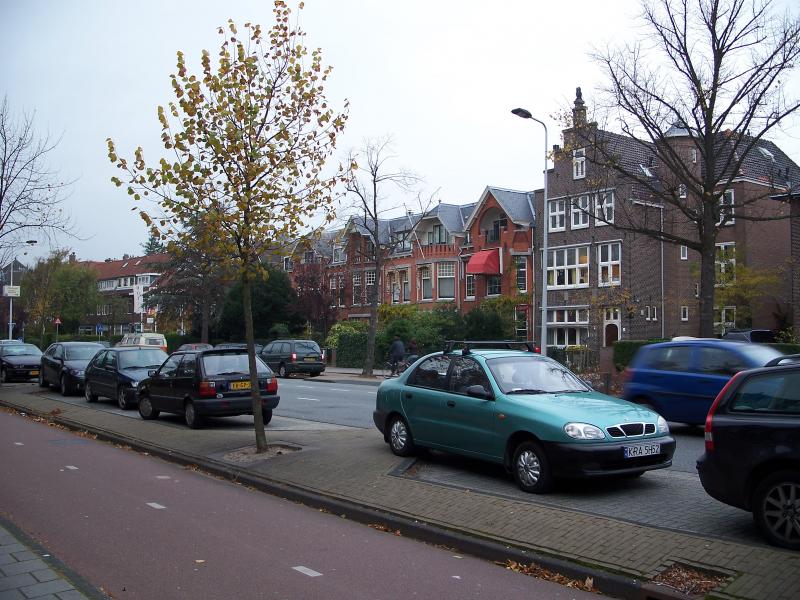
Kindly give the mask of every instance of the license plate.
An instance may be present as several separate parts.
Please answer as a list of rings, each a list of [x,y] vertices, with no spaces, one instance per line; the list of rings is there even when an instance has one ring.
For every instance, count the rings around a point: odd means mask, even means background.
[[[623,446],[624,454],[624,458],[635,458],[640,457],[660,454],[660,446],[659,442],[654,444],[646,444],[631,446]]]
[[[307,362],[316,362],[317,360],[317,358],[312,356],[308,356],[303,359]]]
[[[39,375],[39,371],[37,370],[32,370],[34,371],[30,371],[30,375],[33,376],[37,376]]]
[[[237,382],[232,382],[229,389],[236,390],[250,390],[251,386],[249,381],[241,381]]]

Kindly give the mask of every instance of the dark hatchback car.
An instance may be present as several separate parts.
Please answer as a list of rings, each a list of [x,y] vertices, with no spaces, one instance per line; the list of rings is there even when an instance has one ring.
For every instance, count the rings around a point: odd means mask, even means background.
[[[186,343],[178,347],[177,351],[204,350],[213,348],[212,344],[204,343]]]
[[[756,527],[770,544],[800,551],[800,363],[750,370],[737,374],[718,395],[707,416],[705,427],[705,452],[698,461],[697,466],[701,482],[707,493],[721,502],[752,512]]]
[[[733,375],[740,371],[764,366],[770,361],[783,355],[780,351],[768,346],[711,339],[692,339],[648,345],[640,348],[626,372],[623,396],[625,400],[651,407],[668,421],[698,425],[703,424],[709,409],[716,396]]]
[[[99,396],[115,399],[120,408],[124,410],[130,409],[138,402],[137,391],[139,383],[148,376],[148,371],[159,367],[169,355],[159,348],[133,347],[116,347],[105,349],[96,354],[86,367],[84,394],[87,402],[96,402]]]
[[[5,383],[14,379],[23,380],[28,380],[37,377],[39,374],[42,353],[40,349],[34,345],[21,343],[19,344],[8,344],[0,345],[0,383]]]
[[[251,387],[247,353],[239,349],[214,349],[195,352],[178,352],[171,354],[158,370],[149,372],[149,377],[139,384],[138,408],[142,418],[148,420],[157,418],[161,412],[182,414],[187,425],[194,429],[200,427],[204,416],[223,416],[252,415]],[[256,356],[259,389],[261,396],[261,406],[264,425],[270,422],[273,410],[279,404],[278,384],[273,372]]]
[[[730,329],[722,337],[722,339],[733,341],[742,341],[752,343],[771,344],[776,342],[776,336],[771,330],[761,329]]]
[[[50,345],[41,357],[41,366],[39,374],[39,387],[46,387],[53,385],[57,385],[64,396],[83,390],[85,371],[87,365],[97,352],[105,348],[99,344],[88,342],[58,342]]]
[[[325,368],[324,353],[316,342],[312,340],[296,339],[294,340],[276,340],[266,345],[260,353],[261,358],[281,377],[286,377],[293,373],[304,373],[314,377],[324,372]]]

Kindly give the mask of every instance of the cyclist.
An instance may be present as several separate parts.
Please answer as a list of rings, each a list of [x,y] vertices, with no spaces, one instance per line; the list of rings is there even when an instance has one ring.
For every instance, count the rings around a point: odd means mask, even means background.
[[[391,367],[391,375],[397,375],[398,365],[403,359],[405,354],[405,345],[399,336],[395,335],[394,339],[389,349],[389,359]]]

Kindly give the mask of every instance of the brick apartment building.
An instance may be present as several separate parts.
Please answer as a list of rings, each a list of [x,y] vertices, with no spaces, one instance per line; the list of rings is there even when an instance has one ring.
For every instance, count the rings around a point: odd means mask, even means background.
[[[87,261],[83,263],[97,273],[97,285],[101,297],[95,314],[87,315],[84,322],[79,327],[79,333],[86,335],[95,335],[106,332],[116,335],[132,332],[153,332],[159,330],[157,309],[144,307],[144,295],[163,273],[165,263],[169,260],[169,255],[164,253],[133,257],[125,255],[121,260]]]
[[[423,215],[410,214],[381,222],[381,243],[395,246],[382,263],[381,304],[414,304],[423,309],[451,302],[463,313],[492,296],[518,296],[517,333],[521,339],[533,339],[541,312],[540,298],[543,216],[548,224],[548,346],[583,344],[598,348],[610,346],[616,339],[642,339],[699,333],[697,286],[699,278],[699,255],[686,247],[657,241],[645,235],[623,231],[625,217],[635,214],[667,229],[678,226],[670,210],[655,203],[641,186],[602,171],[593,148],[577,142],[589,138],[610,148],[628,170],[636,169],[662,186],[669,182],[653,145],[599,129],[587,121],[584,103],[579,91],[573,107],[573,128],[563,130],[563,147],[553,147],[553,165],[548,174],[548,206],[543,207],[543,189],[531,193],[488,186],[474,204],[460,205],[441,203]],[[773,270],[781,282],[752,305],[752,326],[773,329],[799,322],[800,288],[797,265],[800,258],[800,226],[797,218],[767,221],[747,221],[729,213],[717,239],[718,271],[725,273],[739,260],[754,270]],[[352,221],[343,228],[328,233],[283,262],[288,271],[295,265],[312,265],[324,275],[338,319],[365,319],[375,286],[374,249],[365,230]],[[756,202],[765,216],[787,215],[790,207],[800,216],[799,200],[789,203],[783,189],[800,180],[800,168],[775,145],[763,140],[749,156],[724,196],[727,201],[765,196]],[[689,132],[673,127],[667,141],[699,169],[703,168]],[[719,306],[715,319],[718,330],[744,324],[735,306]],[[776,172],[785,186],[775,187]]]

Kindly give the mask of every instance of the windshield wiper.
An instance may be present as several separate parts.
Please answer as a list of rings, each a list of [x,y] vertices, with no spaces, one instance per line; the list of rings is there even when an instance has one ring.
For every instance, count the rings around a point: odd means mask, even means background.
[[[515,388],[505,393],[510,394],[537,394],[550,393],[546,391],[539,389],[525,389]]]

